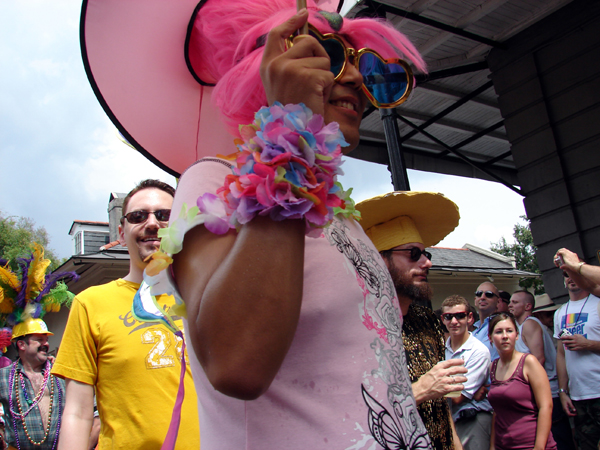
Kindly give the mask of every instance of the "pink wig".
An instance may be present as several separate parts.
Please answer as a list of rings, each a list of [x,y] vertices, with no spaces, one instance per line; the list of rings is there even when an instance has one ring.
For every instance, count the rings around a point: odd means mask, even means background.
[[[256,111],[267,103],[266,96],[259,72],[264,46],[257,44],[271,29],[289,19],[296,11],[295,0],[264,0],[260,1],[240,0],[209,0],[200,10],[193,25],[194,29],[189,45],[189,59],[196,73],[203,81],[216,84],[213,94],[213,98],[231,132],[237,134],[239,125],[252,122]],[[344,19],[340,31],[332,30],[329,22],[320,14],[314,0],[308,0],[309,22],[323,33],[339,33],[356,48],[370,47],[386,58],[399,57],[411,63],[418,71],[425,72],[426,68],[423,59],[408,38],[384,21],[373,19]]]

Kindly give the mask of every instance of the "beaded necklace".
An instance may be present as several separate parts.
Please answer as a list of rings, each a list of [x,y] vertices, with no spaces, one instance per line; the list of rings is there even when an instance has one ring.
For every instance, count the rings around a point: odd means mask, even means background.
[[[58,404],[60,408],[62,401],[62,390],[57,380],[50,380],[50,399],[47,424],[43,438],[39,441],[34,441],[31,437],[28,430],[25,418],[40,401],[47,386],[50,375],[51,364],[47,361],[44,373],[44,378],[40,390],[32,402],[29,400],[25,384],[22,373],[19,371],[19,375],[24,396],[28,404],[31,402],[31,406],[24,413],[23,411],[18,390],[20,386],[16,382],[16,368],[19,360],[14,362],[9,375],[9,404],[12,415],[13,427],[17,449],[21,450],[17,428],[17,417],[21,419],[25,433],[30,443],[38,447],[47,439],[51,426],[55,384],[58,392]],[[61,419],[61,414],[59,413],[57,421],[57,425],[52,450],[54,450],[58,441]],[[14,404],[13,391],[17,401],[18,412],[15,411]]]

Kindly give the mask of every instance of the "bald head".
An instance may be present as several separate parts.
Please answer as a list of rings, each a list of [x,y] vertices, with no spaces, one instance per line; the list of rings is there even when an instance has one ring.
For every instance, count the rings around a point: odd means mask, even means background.
[[[482,321],[496,311],[499,298],[499,292],[496,286],[490,282],[485,282],[480,284],[476,290],[475,300],[474,302]]]

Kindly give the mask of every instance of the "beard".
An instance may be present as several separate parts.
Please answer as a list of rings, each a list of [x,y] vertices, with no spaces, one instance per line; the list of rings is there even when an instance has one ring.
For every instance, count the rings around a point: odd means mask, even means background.
[[[395,287],[398,297],[406,297],[421,305],[427,305],[431,300],[433,296],[433,291],[428,282],[423,282],[418,285],[415,284],[413,278],[408,274],[402,273],[395,265],[393,261],[389,260],[389,271]]]

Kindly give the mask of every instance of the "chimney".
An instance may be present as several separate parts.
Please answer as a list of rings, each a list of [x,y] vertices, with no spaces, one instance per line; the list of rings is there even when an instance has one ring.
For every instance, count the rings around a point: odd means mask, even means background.
[[[119,193],[111,193],[109,200],[108,208],[109,222],[109,242],[115,241],[119,239],[118,231],[118,227],[120,223],[120,219],[122,215],[122,207],[124,198],[127,194]]]

